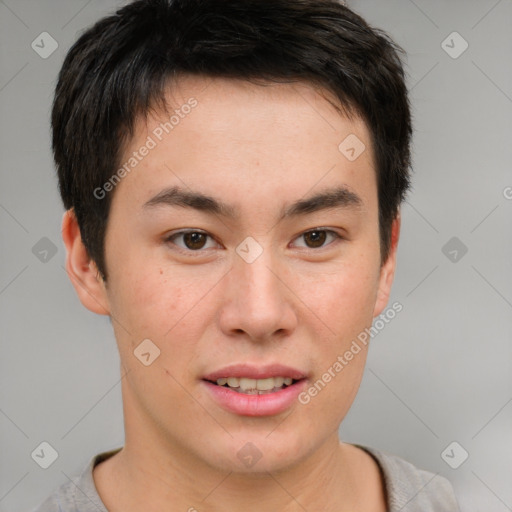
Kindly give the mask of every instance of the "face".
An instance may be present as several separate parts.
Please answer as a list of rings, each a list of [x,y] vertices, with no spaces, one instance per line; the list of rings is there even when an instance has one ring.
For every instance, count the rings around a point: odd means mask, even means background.
[[[377,187],[369,132],[361,120],[348,121],[323,97],[329,95],[305,84],[258,86],[240,81],[183,78],[169,95],[170,113],[158,112],[138,123],[136,134],[125,149],[122,164],[127,164],[114,192],[104,245],[108,280],[90,288],[87,296],[104,305],[105,311],[83,299],[88,308],[111,315],[125,375],[123,381],[126,439],[171,449],[212,467],[245,472],[286,468],[315,452],[337,429],[353,401],[363,373],[367,348],[364,344],[348,361],[344,356],[358,336],[386,306],[393,275],[395,244],[386,264],[380,263]],[[263,457],[253,467],[246,456]],[[397,238],[398,220],[393,228]]]

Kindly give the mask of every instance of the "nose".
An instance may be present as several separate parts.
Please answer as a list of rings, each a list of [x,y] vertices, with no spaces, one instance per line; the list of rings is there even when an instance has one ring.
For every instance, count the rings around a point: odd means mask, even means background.
[[[244,335],[252,341],[264,341],[291,334],[297,326],[297,307],[298,299],[292,291],[293,277],[285,268],[283,263],[279,264],[272,255],[270,249],[266,249],[251,263],[236,254],[231,271],[225,277],[222,293],[222,308],[220,316],[220,327],[227,336]]]

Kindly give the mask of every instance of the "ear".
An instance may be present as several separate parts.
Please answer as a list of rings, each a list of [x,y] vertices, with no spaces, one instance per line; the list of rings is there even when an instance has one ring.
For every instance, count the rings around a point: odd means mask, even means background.
[[[381,267],[377,297],[373,316],[375,317],[381,314],[388,302],[394,277],[396,265],[396,259],[401,223],[401,216],[400,210],[392,223],[391,237],[391,241],[389,253],[387,260]]]
[[[74,287],[81,302],[86,308],[95,313],[102,315],[110,315],[110,310],[105,285],[100,273],[95,263],[90,257],[82,241],[79,227],[73,210],[71,209],[64,212],[62,223],[62,235],[66,250],[66,271]]]

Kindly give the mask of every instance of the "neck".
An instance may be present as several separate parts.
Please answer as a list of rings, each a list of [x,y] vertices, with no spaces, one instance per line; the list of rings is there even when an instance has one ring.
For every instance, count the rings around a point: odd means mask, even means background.
[[[134,445],[127,442],[120,452],[107,461],[112,463],[109,481],[104,481],[104,496],[101,491],[101,485],[97,485],[101,497],[109,510],[123,510],[127,512],[139,510],[170,512],[174,510],[220,512],[236,511],[259,512],[263,509],[270,511],[297,512],[306,510],[341,511],[354,510],[358,485],[354,472],[349,469],[349,461],[352,457],[345,445],[339,443],[337,435],[331,437],[314,454],[292,467],[282,471],[241,473],[219,471],[205,464],[198,464],[193,457],[176,450],[163,450],[140,443]],[[117,491],[112,492],[114,485]]]

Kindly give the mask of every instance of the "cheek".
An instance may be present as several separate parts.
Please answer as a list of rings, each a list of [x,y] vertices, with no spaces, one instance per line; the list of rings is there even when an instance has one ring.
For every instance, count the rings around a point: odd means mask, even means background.
[[[357,394],[363,376],[368,350],[367,340],[363,341],[358,337],[364,330],[360,322],[350,318],[348,321],[339,324],[340,329],[336,340],[328,344],[319,356],[316,362],[314,375],[311,380],[310,387],[306,389],[302,397],[302,404],[306,401],[311,402],[305,407],[310,407],[309,417],[323,417],[322,421],[329,425],[339,425],[347,414]]]
[[[362,346],[357,354],[352,353],[350,361],[346,359],[346,352],[349,348],[350,344],[345,349],[337,351],[324,361],[324,365],[319,370],[312,380],[309,387],[299,396],[299,402],[304,405],[303,413],[307,419],[305,423],[315,430],[320,428],[330,432],[343,421],[354,401],[362,379],[367,353],[366,347]],[[321,420],[321,425],[317,424]]]
[[[353,329],[364,328],[372,321],[378,286],[378,273],[375,269],[361,263],[353,262],[349,264],[343,264],[343,268],[329,274],[324,275],[321,279],[315,279],[303,281],[301,295],[304,300],[335,333],[345,336]]]
[[[318,399],[318,404],[340,403],[340,409],[336,408],[333,414],[343,414],[342,402],[348,408],[355,396],[364,370],[368,348],[365,330],[372,326],[374,306],[377,294],[378,278],[377,265],[373,266],[361,256],[350,264],[346,264],[343,269],[326,277],[315,287],[311,287],[310,303],[325,327],[325,341],[319,347],[317,362],[315,366],[315,382],[320,379],[317,387],[321,389],[322,398]],[[316,330],[314,335],[320,334]]]
[[[111,282],[110,301],[112,316],[126,329],[121,329],[119,333],[122,338],[126,338],[128,332],[133,343],[140,339],[148,338],[156,340],[163,340],[168,332],[182,315],[181,310],[186,306],[187,298],[186,287],[162,273],[157,265],[153,266],[149,263],[145,265],[132,266],[125,264],[110,275]]]

